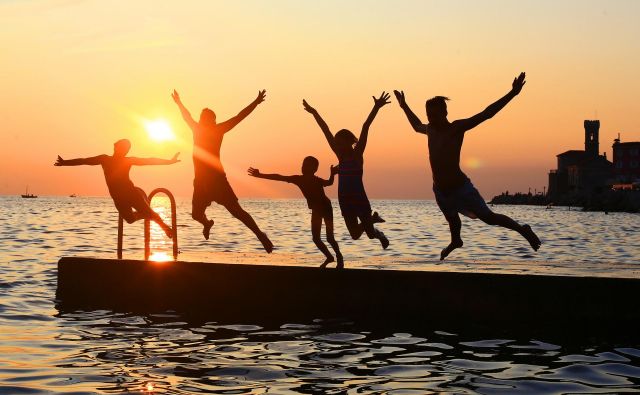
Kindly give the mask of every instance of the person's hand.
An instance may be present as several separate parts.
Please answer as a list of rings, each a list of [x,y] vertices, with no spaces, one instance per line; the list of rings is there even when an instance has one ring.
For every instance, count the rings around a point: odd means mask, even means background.
[[[177,91],[174,89],[173,93],[171,95],[175,103],[181,103],[181,100],[179,95]]]
[[[65,160],[58,155],[55,164],[54,162],[54,166],[64,166],[64,164]]]
[[[339,166],[337,164],[336,166],[332,165],[330,167],[330,174],[333,175],[338,174],[339,170]]]
[[[384,106],[385,105],[390,103],[389,99],[390,97],[389,93],[383,91],[380,97],[378,99],[374,96],[372,96],[374,101],[374,107],[380,108]]]
[[[256,103],[259,104],[261,103],[265,100],[266,96],[266,90],[262,90],[258,92],[258,95],[256,99],[255,100]]]
[[[512,92],[516,94],[516,95],[520,93],[522,89],[526,82],[525,79],[526,75],[523,71],[518,77],[514,78],[512,85]]]
[[[179,152],[177,153],[172,157],[170,161],[173,163],[174,163],[181,162],[179,161],[181,160],[177,159],[180,153]]]
[[[303,99],[303,106],[304,110],[312,114],[316,113],[316,110],[306,102],[307,101]]]
[[[261,174],[260,173],[259,169],[255,169],[251,167],[248,169],[248,173],[250,176],[257,177]]]
[[[401,107],[405,105],[406,105],[406,103],[405,96],[403,91],[394,90],[394,94],[398,102],[398,103]]]

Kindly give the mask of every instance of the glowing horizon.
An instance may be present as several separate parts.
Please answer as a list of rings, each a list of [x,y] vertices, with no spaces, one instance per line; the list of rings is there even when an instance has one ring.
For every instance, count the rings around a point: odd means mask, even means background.
[[[358,132],[373,103],[370,96],[395,89],[403,89],[413,110],[425,121],[424,100],[439,93],[453,98],[449,105],[450,120],[471,116],[507,92],[514,75],[526,70],[528,82],[522,93],[499,114],[467,135],[461,158],[462,167],[487,199],[505,190],[522,191],[547,186],[547,172],[556,166],[556,154],[583,146],[583,119],[601,119],[600,147],[610,155],[612,141],[621,131],[623,141],[640,141],[640,120],[634,116],[640,64],[640,28],[635,21],[640,13],[640,3],[631,1],[466,2],[405,1],[400,3],[326,2],[301,5],[294,1],[225,3],[193,2],[188,7],[143,1],[133,3],[63,2],[0,2],[0,33],[4,94],[0,98],[4,124],[0,147],[0,194],[17,195],[27,186],[38,195],[107,195],[101,171],[90,167],[61,170],[51,166],[56,156],[83,157],[112,152],[113,141],[128,137],[132,143],[131,156],[169,158],[180,151],[182,162],[169,166],[133,170],[132,181],[148,191],[162,184],[179,196],[189,197],[192,189],[192,136],[169,95],[176,88],[196,120],[203,107],[213,108],[220,122],[234,115],[252,101],[259,89],[267,89],[267,100],[225,137],[221,158],[232,186],[240,197],[301,197],[296,189],[250,178],[245,172],[250,165],[269,173],[298,174],[302,159],[309,154],[320,159],[319,177],[328,178],[328,166],[337,162],[313,119],[301,107],[303,97],[318,109],[334,132],[343,127]],[[392,97],[392,104],[383,108],[373,124],[365,158],[365,182],[370,198],[433,198],[425,137],[414,133]],[[165,121],[175,138],[152,140],[141,119]],[[329,196],[335,196],[335,186],[328,189]]]

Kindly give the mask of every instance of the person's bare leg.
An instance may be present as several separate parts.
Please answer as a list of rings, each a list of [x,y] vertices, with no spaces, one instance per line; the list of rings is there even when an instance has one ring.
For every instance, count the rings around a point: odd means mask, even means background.
[[[511,218],[505,215],[492,212],[482,215],[477,217],[487,224],[492,225],[501,226],[516,231],[527,240],[534,251],[536,251],[541,247],[541,242],[537,235],[533,231],[529,225],[521,225]]]
[[[206,206],[196,205],[198,204],[192,204],[192,218],[203,225],[203,230],[202,232],[205,239],[208,240],[210,236],[210,230],[214,224],[214,220],[211,220],[206,217]]]
[[[362,227],[364,231],[370,239],[374,239],[374,238],[379,240],[383,249],[387,249],[389,245],[389,241],[382,231],[380,231],[373,226],[372,215],[367,215],[369,216],[360,217]]]
[[[445,216],[448,222],[450,230],[451,236],[451,240],[450,244],[441,251],[440,260],[444,260],[452,251],[463,246],[463,242],[461,238],[461,222],[459,214]]]
[[[337,269],[344,269],[344,261],[337,242],[334,236],[334,231],[333,216],[327,216],[324,218],[326,230],[326,237],[328,242],[332,247],[335,252],[337,261]]]
[[[165,233],[170,240],[173,236],[173,233],[172,228],[165,223],[159,215],[159,214],[155,213],[152,209],[153,213],[150,219],[158,224]]]
[[[361,237],[364,232],[363,225],[358,222],[358,217],[354,215],[349,215],[344,217],[345,223],[350,235],[353,240],[357,240]]]
[[[261,231],[256,223],[249,213],[248,213],[241,207],[237,201],[232,203],[225,205],[225,207],[229,212],[233,216],[238,219],[254,233],[262,244],[264,248],[267,253],[271,253],[273,249],[273,244],[264,232]]]
[[[173,238],[173,233],[172,228],[165,223],[162,219],[159,214],[154,211],[150,206],[145,194],[138,188],[140,194],[133,199],[132,203],[133,207],[136,211],[134,215],[135,218],[138,219],[144,218],[156,222],[165,233],[168,238]]]
[[[321,234],[322,218],[321,214],[316,211],[318,210],[312,210],[311,223],[311,228],[313,241],[320,251],[324,254],[326,258],[324,262],[319,266],[324,269],[328,264],[335,261],[333,256],[327,247],[324,243],[321,238]]]

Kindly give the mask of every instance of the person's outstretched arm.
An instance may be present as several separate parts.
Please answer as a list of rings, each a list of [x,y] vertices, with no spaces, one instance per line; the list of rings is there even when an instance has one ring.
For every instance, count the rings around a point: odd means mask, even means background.
[[[419,118],[410,108],[406,102],[405,95],[403,91],[394,90],[394,94],[400,106],[403,110],[408,120],[413,128],[415,132],[419,133],[426,134],[427,130],[426,124],[423,124]]]
[[[174,89],[173,93],[171,95],[174,101],[177,105],[180,111],[183,118],[190,128],[193,129],[197,126],[197,122],[193,119],[190,113],[181,101],[180,97],[177,91]]]
[[[292,182],[292,176],[286,176],[278,174],[265,174],[260,172],[259,169],[251,168],[251,166],[248,170],[248,174],[253,177],[266,179],[278,181],[288,182]]]
[[[491,118],[501,110],[516,96],[520,93],[525,83],[525,74],[523,71],[518,77],[514,78],[512,85],[512,89],[504,96],[490,105],[483,111],[470,118],[456,121],[457,127],[464,132],[477,126],[481,123]]]
[[[369,115],[365,121],[363,125],[361,133],[358,141],[355,146],[355,150],[361,154],[363,154],[367,144],[368,136],[369,129],[378,112],[379,109],[385,105],[390,103],[389,99],[390,95],[383,91],[379,98],[373,96],[374,103],[373,107]]]
[[[328,180],[323,180],[323,186],[325,187],[333,185],[335,177],[336,173],[337,174],[339,168],[340,167],[331,165],[330,168],[330,176]]]
[[[90,165],[101,165],[103,161],[103,158],[107,156],[103,154],[98,156],[86,158],[79,158],[66,160],[58,155],[54,166],[67,166]]]
[[[168,165],[180,162],[179,158],[178,160],[179,153],[176,153],[171,159],[151,158],[146,158],[128,157],[127,159],[130,161],[131,165],[136,165],[140,166],[145,165]]]
[[[303,106],[304,110],[311,114],[314,118],[325,136],[331,149],[336,153],[334,137],[329,128],[327,124],[319,114],[317,110],[311,106],[303,98]]]
[[[219,127],[223,130],[223,134],[229,131],[245,118],[252,112],[254,111],[257,106],[265,100],[266,96],[266,90],[258,91],[258,95],[254,101],[246,107],[235,116],[226,121],[219,124]]]

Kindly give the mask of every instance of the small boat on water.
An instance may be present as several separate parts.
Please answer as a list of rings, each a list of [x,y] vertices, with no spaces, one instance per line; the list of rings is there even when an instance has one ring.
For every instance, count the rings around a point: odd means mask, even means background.
[[[27,185],[25,194],[22,194],[21,197],[24,198],[37,198],[38,196],[33,194],[29,194],[28,187]]]
[[[74,193],[74,194],[69,195],[69,197],[74,198],[78,196]]]

